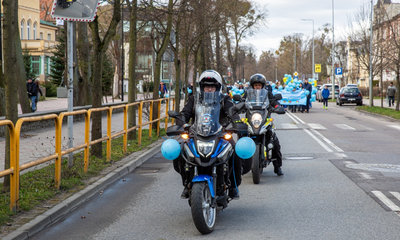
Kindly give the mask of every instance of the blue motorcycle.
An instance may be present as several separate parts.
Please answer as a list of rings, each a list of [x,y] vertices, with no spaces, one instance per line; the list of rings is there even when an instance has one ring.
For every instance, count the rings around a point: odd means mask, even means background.
[[[192,217],[196,227],[201,234],[207,234],[213,231],[215,224],[217,211],[226,208],[230,200],[227,193],[228,189],[236,185],[229,180],[229,165],[233,164],[232,159],[235,153],[244,159],[251,158],[255,151],[255,146],[254,141],[249,138],[242,138],[236,143],[235,150],[231,145],[230,141],[234,133],[247,133],[248,126],[243,123],[230,123],[227,127],[220,126],[219,119],[221,106],[222,94],[218,92],[208,93],[204,91],[203,95],[197,94],[195,98],[195,121],[192,126],[184,127],[176,125],[167,128],[167,136],[179,136],[182,140],[180,143],[174,139],[169,139],[163,143],[161,150],[163,155],[166,159],[173,160],[180,156],[185,160],[185,172],[190,180],[190,191],[189,204],[191,208]],[[236,112],[240,111],[240,108],[244,108],[244,103],[235,106],[230,112],[231,117]],[[168,115],[173,118],[179,119],[183,121],[175,111],[169,111]]]

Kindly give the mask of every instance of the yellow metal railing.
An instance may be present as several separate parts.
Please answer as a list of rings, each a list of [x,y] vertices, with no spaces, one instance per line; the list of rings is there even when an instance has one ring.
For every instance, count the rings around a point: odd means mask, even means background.
[[[52,114],[36,117],[32,117],[20,118],[15,125],[9,120],[4,120],[0,121],[0,126],[8,126],[10,134],[10,168],[0,171],[0,178],[6,176],[10,175],[10,209],[14,211],[18,211],[19,187],[19,177],[21,171],[49,161],[55,159],[55,187],[59,189],[61,181],[61,156],[84,148],[84,171],[87,172],[89,164],[89,148],[90,146],[103,141],[107,141],[107,161],[111,160],[111,140],[116,137],[123,135],[123,153],[127,153],[127,134],[135,129],[139,129],[138,140],[139,147],[141,145],[142,135],[142,130],[143,126],[149,125],[149,137],[151,140],[152,128],[152,124],[157,124],[157,135],[159,135],[161,120],[165,119],[165,130],[168,125],[168,116],[169,104],[172,99],[173,110],[175,106],[175,99],[171,97],[157,100],[147,100],[133,103],[110,107],[95,108],[87,110],[82,110],[70,112],[62,112],[59,116]],[[20,135],[23,122],[31,122],[47,120],[54,119],[55,125],[55,154],[20,165],[19,166]],[[84,143],[62,151],[61,147],[62,125],[64,116],[81,115],[83,113],[85,117],[85,139]],[[89,141],[91,112],[100,112],[107,111],[107,136],[91,141]],[[123,108],[124,115],[123,130],[115,134],[111,135],[111,123],[113,110]],[[138,105],[139,124],[128,129],[128,108]],[[150,108],[149,121],[143,124],[143,108],[145,103],[150,103]],[[154,103],[158,104],[158,119],[152,119]],[[161,101],[166,101],[166,108],[165,115],[161,117]],[[172,125],[175,123],[172,119]]]

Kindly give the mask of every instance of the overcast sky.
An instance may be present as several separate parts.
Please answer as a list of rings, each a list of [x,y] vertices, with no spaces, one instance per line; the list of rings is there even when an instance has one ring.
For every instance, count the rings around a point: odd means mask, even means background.
[[[317,29],[322,27],[322,25],[326,23],[332,24],[332,0],[252,0],[262,5],[266,5],[268,10],[268,26],[261,28],[253,37],[249,37],[244,41],[251,43],[257,50],[256,54],[259,56],[262,51],[266,51],[272,49],[278,49],[280,41],[284,36],[296,33],[300,33],[311,38],[313,26],[311,21],[303,21],[299,19],[314,19],[314,31],[317,32]],[[363,3],[369,4],[371,0],[334,0],[334,15],[335,37],[335,42],[340,39],[343,39],[344,33],[344,28],[347,24],[348,15],[353,15]],[[399,2],[400,0],[392,0],[392,2]],[[375,5],[377,0],[373,0]]]

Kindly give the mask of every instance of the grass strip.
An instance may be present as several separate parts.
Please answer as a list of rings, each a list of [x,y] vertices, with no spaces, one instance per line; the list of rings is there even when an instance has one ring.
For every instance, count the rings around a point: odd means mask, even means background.
[[[10,197],[9,193],[0,193],[0,226],[5,226],[13,221],[12,217],[18,214],[29,211],[33,208],[51,199],[56,199],[58,195],[68,192],[76,192],[83,188],[86,180],[100,175],[101,171],[110,166],[113,162],[117,162],[128,155],[141,150],[152,143],[161,138],[156,135],[156,131],[152,131],[151,141],[148,136],[148,129],[142,130],[142,145],[138,146],[138,140],[128,140],[127,153],[123,155],[123,140],[122,136],[117,138],[112,138],[112,145],[111,162],[106,162],[106,141],[103,142],[103,158],[90,157],[89,161],[89,165],[87,173],[84,172],[84,156],[83,152],[74,154],[74,167],[68,168],[66,159],[62,161],[61,185],[59,190],[55,189],[54,172],[54,164],[44,167],[40,169],[31,171],[21,175],[20,180],[19,202],[20,206],[18,213],[14,213],[9,209],[10,203]],[[160,136],[165,136],[166,133],[164,129],[160,129]],[[0,189],[4,185],[0,183]]]
[[[374,107],[365,106],[361,106],[356,108],[357,109],[365,111],[372,113],[378,114],[391,117],[395,119],[400,119],[400,111],[396,111],[395,109],[389,108],[385,108],[373,106]]]

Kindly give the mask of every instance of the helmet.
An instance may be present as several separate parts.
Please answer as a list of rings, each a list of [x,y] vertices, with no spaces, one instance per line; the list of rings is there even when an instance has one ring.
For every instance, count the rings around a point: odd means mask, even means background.
[[[222,85],[222,79],[219,73],[213,70],[205,70],[200,76],[198,81],[199,83],[201,93],[202,92],[204,92],[204,88],[206,85],[209,86],[211,85],[216,86],[216,91],[221,91]]]
[[[262,88],[264,88],[266,84],[266,79],[264,75],[260,74],[255,74],[250,77],[250,82],[251,88],[254,88],[254,84],[256,83],[260,83],[262,84]]]

